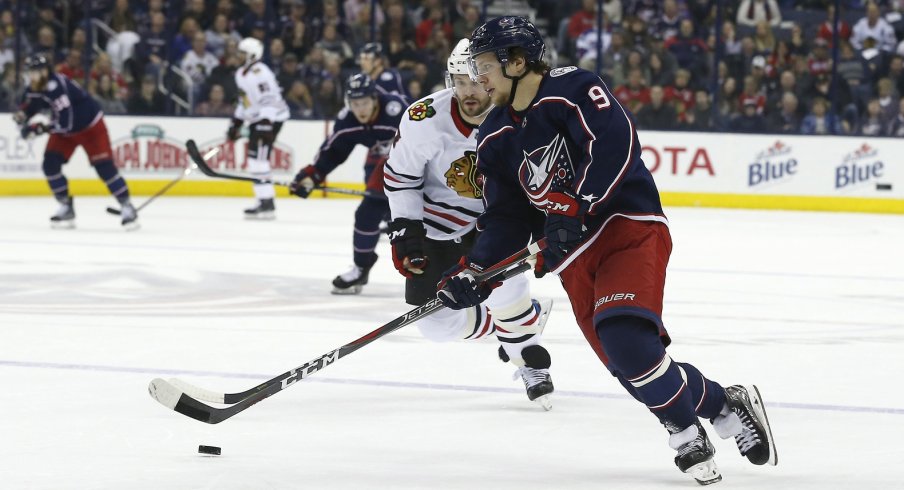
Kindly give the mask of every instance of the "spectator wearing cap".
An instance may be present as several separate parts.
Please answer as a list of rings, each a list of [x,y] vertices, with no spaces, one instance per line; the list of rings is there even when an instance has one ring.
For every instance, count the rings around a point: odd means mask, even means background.
[[[784,92],[780,99],[780,103],[777,109],[770,112],[767,121],[768,131],[784,134],[799,134],[801,118],[799,112],[799,101],[797,96],[791,92]]]
[[[229,25],[229,20],[225,14],[219,13],[214,16],[213,21],[209,29],[205,32],[207,49],[215,56],[222,60],[224,57],[226,42],[231,39],[240,42],[241,38],[237,31],[231,29]]]
[[[744,99],[742,105],[742,112],[731,120],[729,124],[729,129],[734,132],[747,133],[759,133],[766,132],[767,128],[767,124],[765,118],[759,110],[756,101],[752,99]]]
[[[650,102],[639,110],[636,117],[639,129],[662,130],[666,130],[673,129],[677,122],[677,115],[673,106],[665,100],[665,94],[663,86],[655,85],[650,88]]]
[[[737,10],[737,24],[753,27],[760,22],[765,21],[771,26],[778,26],[782,19],[780,9],[776,0],[742,0]]]
[[[166,103],[163,95],[158,91],[154,77],[150,75],[145,75],[142,79],[139,91],[128,100],[127,107],[129,115],[161,115],[165,113],[166,107]]]
[[[824,98],[816,97],[811,103],[811,110],[804,118],[801,124],[801,134],[810,135],[846,134],[846,124],[837,116],[828,112],[828,104]]]
[[[755,82],[757,87],[764,89],[766,84],[766,71],[767,65],[765,57],[761,55],[756,55],[751,61],[749,76],[751,76]]]
[[[826,8],[826,20],[821,24],[817,34],[817,37],[825,39],[830,47],[834,38],[834,29],[835,7],[834,2],[829,2],[829,4]],[[841,40],[846,41],[850,39],[852,32],[850,24],[842,17],[839,21],[838,35]]]
[[[858,50],[874,48],[890,53],[894,52],[897,42],[894,30],[888,22],[881,17],[880,9],[876,3],[871,2],[867,5],[866,16],[860,19],[853,27],[851,39],[851,44]]]
[[[233,115],[235,108],[234,104],[227,103],[225,99],[225,90],[220,84],[211,84],[207,100],[199,104],[195,110],[195,114],[201,116],[213,116],[228,117]]]

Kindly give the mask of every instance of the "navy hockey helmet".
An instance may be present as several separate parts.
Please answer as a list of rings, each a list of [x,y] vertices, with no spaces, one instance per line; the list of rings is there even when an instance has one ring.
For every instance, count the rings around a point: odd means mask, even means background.
[[[52,67],[48,60],[44,55],[40,54],[35,54],[30,56],[26,59],[24,69],[27,70],[33,70],[46,69],[50,70]]]
[[[375,96],[377,92],[376,86],[372,79],[365,73],[360,73],[351,76],[348,80],[346,86],[346,99],[349,100],[367,97]]]
[[[469,48],[471,61],[470,67],[472,78],[476,78],[477,72],[474,66],[473,60],[477,55],[488,52],[494,52],[499,62],[503,64],[508,62],[509,48],[519,47],[523,49],[527,63],[542,61],[545,53],[545,44],[541,33],[529,20],[518,16],[505,16],[493,19],[480,26],[473,31]]]
[[[377,57],[382,57],[383,53],[383,49],[381,44],[376,42],[371,42],[365,44],[361,49],[358,56],[368,54]]]

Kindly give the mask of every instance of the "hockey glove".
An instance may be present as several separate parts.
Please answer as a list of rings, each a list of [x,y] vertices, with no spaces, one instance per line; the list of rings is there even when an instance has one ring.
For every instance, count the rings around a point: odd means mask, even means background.
[[[44,124],[34,123],[36,124],[29,124],[22,127],[20,131],[20,134],[23,139],[27,139],[47,133],[49,131],[49,127]]]
[[[427,264],[427,259],[424,254],[423,250],[426,231],[422,221],[403,218],[399,218],[392,221],[388,226],[388,233],[392,249],[393,262],[396,269],[404,276],[408,278],[422,274]]]
[[[325,176],[320,173],[313,165],[308,165],[300,170],[296,175],[289,187],[289,192],[302,198],[307,198],[314,189],[316,187],[323,183]]]
[[[543,252],[544,268],[548,271],[554,270],[560,263],[581,241],[584,231],[583,223],[588,203],[581,202],[572,190],[565,188],[555,188],[546,195],[548,202],[546,208],[547,216],[544,227],[548,247]]]
[[[28,118],[25,112],[20,110],[20,111],[15,112],[13,115],[13,119],[15,123],[21,126],[21,125],[26,124],[25,123]]]
[[[454,310],[459,310],[475,306],[486,300],[494,288],[499,286],[502,282],[490,283],[478,283],[473,276],[482,271],[481,267],[468,261],[467,257],[462,257],[458,264],[446,271],[438,285],[437,297],[447,307]]]
[[[243,122],[241,119],[233,118],[232,123],[227,132],[227,137],[226,135],[228,141],[236,141],[240,136],[240,132]]]

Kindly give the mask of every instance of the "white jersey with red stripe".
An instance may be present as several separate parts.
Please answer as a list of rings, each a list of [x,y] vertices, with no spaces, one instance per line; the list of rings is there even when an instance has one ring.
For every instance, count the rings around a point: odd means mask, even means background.
[[[290,114],[288,106],[283,97],[281,89],[277,82],[274,74],[263,62],[257,61],[246,67],[239,68],[235,74],[235,81],[240,93],[239,101],[236,105],[234,117],[248,123],[252,123],[266,119],[272,122],[282,122],[288,119]]]
[[[392,219],[404,218],[423,221],[429,239],[448,240],[457,238],[471,231],[484,208],[476,161],[477,127],[468,123],[461,117],[457,100],[450,89],[445,89],[418,100],[409,107],[400,124],[398,137],[392,147],[384,174],[384,188],[390,204]]]

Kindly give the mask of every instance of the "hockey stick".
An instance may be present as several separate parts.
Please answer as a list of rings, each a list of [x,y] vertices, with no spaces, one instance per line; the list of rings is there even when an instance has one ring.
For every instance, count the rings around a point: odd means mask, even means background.
[[[136,211],[140,211],[157,198],[165,193],[193,171],[198,166],[193,163],[187,167],[173,180],[167,184],[157,192],[136,208]],[[115,215],[120,215],[122,211],[113,207],[107,207],[106,212]],[[208,154],[207,158],[210,158],[220,150],[213,148]]]
[[[291,182],[272,179],[262,179],[240,175],[222,173],[212,169],[201,155],[197,145],[194,140],[190,139],[186,142],[187,152],[189,156],[203,174],[212,177],[233,180],[245,181],[260,184],[270,184],[287,188],[291,186]],[[367,197],[379,199],[387,199],[384,195],[369,191],[365,191],[336,187],[322,186],[324,187],[315,187],[314,190]]]
[[[238,393],[219,393],[192,386],[187,383],[179,381],[175,383],[158,378],[151,381],[148,388],[151,397],[163,405],[184,415],[209,424],[217,424],[245,410],[255,404],[306,378],[372,342],[445,307],[439,299],[432,299],[426,303],[394,319],[375,330],[353,341],[248,390]],[[506,280],[531,268],[526,260],[545,248],[545,239],[541,239],[491,267],[475,277],[480,282],[493,282]],[[198,400],[197,398],[218,403],[232,404],[223,408],[214,408]]]

